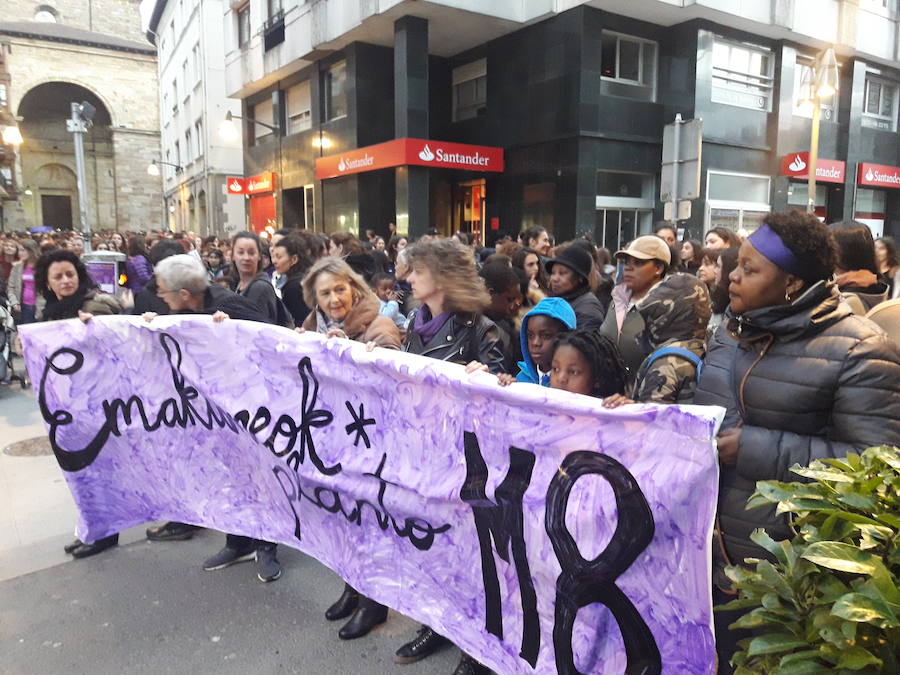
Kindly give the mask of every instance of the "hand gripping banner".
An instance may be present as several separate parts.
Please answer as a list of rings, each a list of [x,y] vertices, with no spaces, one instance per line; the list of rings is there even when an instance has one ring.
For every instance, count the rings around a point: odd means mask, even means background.
[[[710,545],[718,478],[714,441],[720,408],[635,406],[608,412],[596,400],[527,384],[501,388],[490,374],[465,375],[461,366],[378,348],[369,354],[361,344],[249,322],[213,323],[209,317],[158,317],[151,325],[131,317],[101,317],[84,324],[74,321],[22,326],[26,358],[53,448],[80,512],[78,535],[87,542],[147,521],[171,519],[285,544],[312,555],[366,595],[432,627],[498,673],[713,673],[715,657],[711,618]]]

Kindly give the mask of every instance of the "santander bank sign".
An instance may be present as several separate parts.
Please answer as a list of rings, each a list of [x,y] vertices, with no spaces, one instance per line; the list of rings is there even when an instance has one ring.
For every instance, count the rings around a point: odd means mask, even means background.
[[[858,184],[870,186],[881,187],[900,188],[900,167],[896,167],[869,163],[860,163],[858,166]]]
[[[339,154],[321,158],[316,161],[316,179],[325,179],[362,172],[407,165],[495,172],[502,172],[504,167],[503,148],[473,145],[421,139],[402,138],[384,143],[344,152]]]
[[[786,155],[781,160],[781,175],[797,178],[808,179],[809,173],[809,152],[800,152]],[[815,172],[816,180],[820,182],[843,183],[845,179],[846,164],[842,161],[818,158]]]

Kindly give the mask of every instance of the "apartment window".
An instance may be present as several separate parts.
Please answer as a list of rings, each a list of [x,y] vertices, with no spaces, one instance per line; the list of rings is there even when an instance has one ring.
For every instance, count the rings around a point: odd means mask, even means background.
[[[601,75],[603,79],[635,86],[653,87],[655,83],[656,69],[656,57],[657,47],[655,42],[607,31],[603,31],[601,38]]]
[[[267,0],[268,12],[268,18],[271,19],[276,18],[283,13],[283,0]]]
[[[185,133],[185,156],[186,162],[190,163],[194,158],[194,150],[192,133],[189,128]]]
[[[867,127],[892,131],[896,130],[898,83],[875,76],[867,73],[865,84],[865,96],[863,104],[863,111],[862,124]]]
[[[286,93],[286,102],[287,134],[294,134],[311,128],[311,103],[310,82],[307,80],[289,88]]]
[[[167,150],[165,156],[166,165],[162,167],[164,174],[166,180],[172,176],[173,168],[171,165],[172,163],[172,155],[171,151]]]
[[[742,43],[734,43],[715,38],[713,50],[713,77],[712,102],[767,111],[771,109],[771,95],[773,83],[772,71],[774,59],[770,50],[764,48]]]
[[[251,34],[250,31],[250,4],[248,3],[237,10],[238,46],[242,47],[246,46],[249,42]]]
[[[172,84],[172,109],[175,113],[178,109],[178,103],[179,99],[178,94],[178,82],[176,77]]]
[[[188,96],[190,91],[189,83],[193,81],[190,76],[189,69],[189,63],[187,59],[185,59],[182,65],[182,81],[184,85],[184,95],[186,100]]]
[[[180,145],[179,141],[174,141],[174,148],[175,164],[181,167],[181,152]]]
[[[807,103],[803,104],[803,99],[807,96],[806,83],[813,81],[814,75],[813,70],[814,62],[813,58],[801,56],[797,58],[794,77],[793,110],[794,115],[808,118],[812,118],[813,107]],[[822,119],[833,122],[837,121],[836,112],[837,93],[822,100],[820,107]]]
[[[487,81],[486,74],[486,59],[479,60],[453,69],[452,75],[453,97],[453,122],[483,116],[486,112],[486,87]]]
[[[196,155],[198,158],[204,155],[205,138],[203,132],[203,124],[202,119],[196,121],[195,125],[196,143]]]
[[[347,116],[346,76],[346,61],[340,61],[327,70],[324,75],[324,85],[325,119],[329,121]]]
[[[253,106],[251,115],[252,119],[269,125],[274,125],[273,108],[271,97]],[[259,143],[270,138],[274,131],[260,124],[254,124],[255,143]]]
[[[8,105],[8,100],[7,87],[5,83],[0,83],[0,108],[6,108]]]
[[[195,82],[199,83],[201,79],[202,66],[201,61],[200,44],[198,43],[193,47],[192,54],[194,77]]]

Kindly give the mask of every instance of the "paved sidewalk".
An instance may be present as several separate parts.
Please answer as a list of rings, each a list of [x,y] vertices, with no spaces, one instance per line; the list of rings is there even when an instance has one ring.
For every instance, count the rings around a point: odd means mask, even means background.
[[[417,665],[398,666],[391,661],[394,650],[414,635],[418,624],[392,611],[387,622],[363,639],[344,643],[336,636],[342,622],[328,623],[323,610],[339,596],[344,584],[335,574],[311,558],[294,550],[278,547],[285,574],[278,581],[264,585],[256,579],[254,562],[211,573],[202,571],[201,562],[224,544],[223,534],[203,530],[186,542],[151,543],[144,538],[144,525],[122,533],[119,546],[93,558],[77,561],[61,552],[64,544],[71,540],[77,514],[61,472],[53,456],[25,457],[0,454],[0,670],[4,675],[210,673],[218,675],[280,673],[449,675],[455,666],[459,651],[449,647]],[[32,390],[20,391],[18,384],[0,389],[0,447],[45,434]]]

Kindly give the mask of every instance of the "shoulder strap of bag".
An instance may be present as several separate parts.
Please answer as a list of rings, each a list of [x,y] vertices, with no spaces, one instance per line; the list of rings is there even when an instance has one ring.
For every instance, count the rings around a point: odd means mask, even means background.
[[[660,358],[667,356],[677,356],[685,359],[691,362],[695,367],[697,380],[699,380],[702,369],[703,363],[702,359],[693,352],[685,348],[676,346],[667,346],[659,348],[650,354],[647,358],[647,364],[648,366]]]

